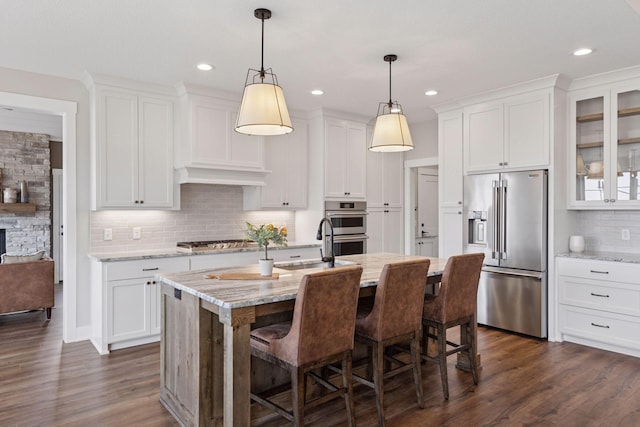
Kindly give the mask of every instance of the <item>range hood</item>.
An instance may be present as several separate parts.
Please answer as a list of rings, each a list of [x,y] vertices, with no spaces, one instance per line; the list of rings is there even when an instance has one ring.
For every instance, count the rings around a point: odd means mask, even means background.
[[[237,185],[244,186],[266,186],[265,182],[266,176],[272,171],[268,170],[257,170],[253,171],[244,169],[230,168],[217,168],[189,166],[175,169],[175,176],[178,184],[192,183],[205,184]]]

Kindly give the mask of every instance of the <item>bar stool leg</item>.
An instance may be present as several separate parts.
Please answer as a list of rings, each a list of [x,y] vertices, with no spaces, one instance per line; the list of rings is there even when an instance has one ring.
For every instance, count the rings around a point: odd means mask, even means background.
[[[438,354],[443,392],[445,400],[449,399],[448,379],[447,366],[446,343],[446,329],[444,324],[438,324],[437,328],[438,342]]]
[[[383,394],[384,382],[384,347],[381,343],[375,342],[372,354],[372,359],[374,382],[374,386],[376,397],[376,402],[378,414],[379,426],[385,426]]]
[[[291,382],[293,394],[292,399],[292,410],[294,418],[294,426],[298,426],[300,427],[304,426],[304,413],[305,391],[305,377],[304,370],[299,367],[294,367],[291,372]]]
[[[346,392],[344,396],[346,405],[349,427],[355,427],[355,415],[352,373],[352,362],[351,353],[342,361],[342,369],[343,385],[346,389]]]
[[[420,336],[419,332],[416,332],[413,339],[410,344],[413,367],[414,379],[419,408],[424,409],[424,404],[421,369],[420,342]]]

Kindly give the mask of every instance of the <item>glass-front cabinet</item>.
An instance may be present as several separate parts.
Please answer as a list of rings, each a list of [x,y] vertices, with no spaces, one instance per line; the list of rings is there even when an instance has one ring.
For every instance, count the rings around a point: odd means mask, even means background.
[[[570,127],[571,134],[570,177],[570,208],[581,209],[640,209],[638,198],[638,169],[640,169],[640,80],[632,84],[577,91],[570,95],[571,108]]]

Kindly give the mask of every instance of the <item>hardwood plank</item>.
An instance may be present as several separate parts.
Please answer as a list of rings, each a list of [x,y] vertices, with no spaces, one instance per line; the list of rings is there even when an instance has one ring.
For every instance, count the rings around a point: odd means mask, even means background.
[[[385,387],[385,409],[388,427],[403,426],[457,425],[474,426],[500,425],[635,426],[640,424],[640,359],[570,343],[552,343],[479,326],[478,336],[483,365],[478,386],[474,386],[470,374],[455,369],[456,357],[449,357],[450,401],[443,401],[437,365],[423,364],[425,410],[417,407],[411,372],[388,380]],[[16,426],[118,426],[123,425],[178,426],[172,416],[159,402],[160,374],[160,343],[155,343],[116,351],[101,357],[89,342],[62,344],[61,287],[56,285],[58,306],[48,323],[42,311],[0,316],[0,425]],[[307,412],[306,421],[309,426],[341,426],[347,424],[344,402],[339,399]],[[374,391],[360,384],[354,387],[357,426],[377,426]],[[253,404],[251,415],[253,424],[263,426],[285,426],[288,422]],[[285,407],[291,403],[287,392],[278,399]]]

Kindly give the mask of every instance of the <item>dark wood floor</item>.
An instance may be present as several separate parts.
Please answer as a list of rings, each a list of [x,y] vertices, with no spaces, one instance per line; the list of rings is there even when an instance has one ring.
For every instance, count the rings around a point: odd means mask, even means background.
[[[455,356],[449,362],[450,401],[443,401],[437,366],[423,365],[426,406],[423,410],[417,408],[410,372],[388,382],[386,389],[386,412],[389,426],[518,426],[522,425],[595,426],[640,426],[640,359],[567,343],[550,343],[486,328],[479,328],[479,344],[483,367],[478,385],[474,386],[469,374],[454,369]],[[178,425],[158,401],[159,377],[159,344],[152,344],[113,352],[107,356],[100,356],[89,342],[62,344],[62,313],[58,307],[48,323],[42,311],[0,316],[0,426],[173,426]],[[345,425],[345,415],[342,400],[308,412],[306,419],[310,426]],[[357,422],[359,426],[376,426],[376,416],[372,390],[358,384],[355,389]],[[265,426],[287,425],[279,418],[265,417],[262,410],[254,407],[253,416]]]

